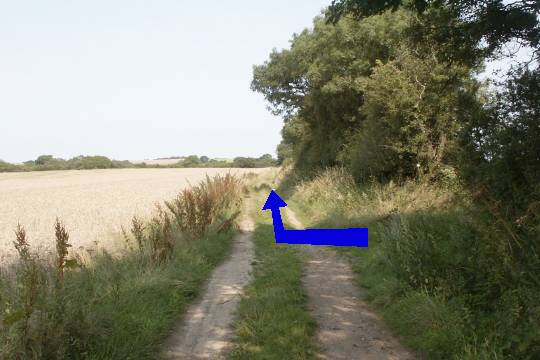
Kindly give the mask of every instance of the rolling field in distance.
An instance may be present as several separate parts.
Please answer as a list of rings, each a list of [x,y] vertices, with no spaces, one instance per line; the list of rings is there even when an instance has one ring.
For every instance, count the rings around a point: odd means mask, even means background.
[[[152,213],[155,204],[173,198],[182,189],[203,179],[207,173],[210,176],[227,173],[240,174],[265,171],[264,169],[107,169],[109,170],[54,171],[19,173],[0,173],[0,263],[9,261],[15,254],[13,244],[15,228],[19,222],[26,228],[31,246],[45,254],[54,251],[54,221],[57,216],[64,222],[70,234],[70,241],[74,250],[95,249],[96,245],[114,251],[122,242],[118,241],[122,225],[128,226],[134,215],[144,218]]]

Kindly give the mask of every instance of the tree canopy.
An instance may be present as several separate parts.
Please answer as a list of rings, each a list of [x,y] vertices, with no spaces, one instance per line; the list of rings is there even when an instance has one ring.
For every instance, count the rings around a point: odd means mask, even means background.
[[[314,20],[313,29],[305,30],[292,38],[290,48],[271,52],[268,62],[254,67],[252,89],[264,95],[273,113],[283,115],[282,143],[278,146],[279,161],[295,163],[297,168],[308,170],[326,166],[341,165],[348,167],[359,181],[372,177],[382,180],[403,179],[424,176],[433,178],[458,173],[473,187],[481,188],[492,197],[504,200],[514,209],[523,209],[540,200],[537,177],[539,168],[540,137],[535,135],[539,125],[536,100],[539,86],[538,61],[540,39],[539,1],[467,1],[463,0],[399,1],[335,0],[326,12]],[[487,59],[508,55],[502,49],[510,42],[530,47],[533,58],[516,65],[497,89],[491,89],[476,77]]]
[[[459,61],[466,61],[492,55],[512,40],[524,46],[533,47],[536,58],[540,55],[538,48],[540,41],[540,26],[538,20],[538,15],[540,11],[540,2],[536,0],[525,0],[513,1],[491,0],[482,1],[468,0],[357,0],[334,0],[328,11],[328,20],[335,23],[341,18],[349,14],[359,19],[375,15],[387,10],[396,10],[404,7],[418,14],[417,21],[411,32],[418,38],[427,36],[436,41],[444,50],[445,55]]]
[[[440,167],[457,140],[461,126],[457,118],[458,104],[464,96],[474,96],[475,82],[471,77],[473,67],[461,64],[453,64],[439,60],[437,49],[430,43],[415,44],[409,41],[405,33],[412,20],[412,12],[403,9],[369,17],[359,21],[344,17],[335,24],[325,22],[323,18],[316,18],[313,30],[307,30],[293,38],[290,49],[272,53],[268,62],[254,69],[253,89],[264,94],[274,113],[284,115],[283,141],[278,148],[279,159],[293,158],[299,167],[309,168],[342,164],[350,166],[359,179],[367,177],[391,178],[395,176],[413,176],[419,172],[430,172]]]

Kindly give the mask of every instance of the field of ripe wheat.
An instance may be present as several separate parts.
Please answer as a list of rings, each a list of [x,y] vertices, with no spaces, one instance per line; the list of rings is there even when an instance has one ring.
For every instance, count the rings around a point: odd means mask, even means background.
[[[120,233],[122,225],[128,225],[134,215],[144,218],[152,212],[156,203],[173,198],[182,189],[203,179],[207,173],[209,176],[230,172],[234,174],[265,171],[254,169],[115,169],[113,170],[57,171],[18,173],[0,173],[0,263],[9,261],[14,255],[13,241],[15,228],[19,222],[26,228],[32,248],[46,254],[54,250],[54,233],[53,228],[56,216],[62,220],[70,234],[70,242],[75,250],[94,249],[101,246],[113,251],[122,245]]]

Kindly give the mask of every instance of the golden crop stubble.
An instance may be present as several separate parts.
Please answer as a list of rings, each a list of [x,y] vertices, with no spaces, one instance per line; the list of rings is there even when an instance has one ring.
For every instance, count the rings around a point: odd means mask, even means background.
[[[62,220],[70,234],[70,241],[75,251],[85,248],[95,248],[96,241],[101,246],[113,251],[124,243],[117,239],[123,225],[128,226],[134,214],[144,219],[154,211],[156,203],[174,198],[185,187],[203,180],[206,174],[210,176],[229,172],[240,174],[254,171],[254,169],[112,169],[110,170],[57,171],[22,173],[0,173],[0,262],[8,261],[16,254],[13,246],[14,230],[18,223],[24,225],[32,248],[43,253],[54,253],[54,226],[56,217]],[[261,169],[254,172],[265,171]]]

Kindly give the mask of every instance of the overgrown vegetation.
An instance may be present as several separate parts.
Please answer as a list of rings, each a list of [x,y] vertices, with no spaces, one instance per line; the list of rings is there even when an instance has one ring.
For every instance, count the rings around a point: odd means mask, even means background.
[[[256,228],[253,235],[255,244],[254,279],[246,289],[245,297],[241,300],[237,313],[237,319],[234,326],[236,335],[234,347],[228,358],[235,359],[309,359],[313,357],[316,346],[313,342],[313,337],[315,325],[306,308],[306,297],[301,285],[302,269],[302,260],[295,248],[275,244],[273,229],[267,217],[259,211],[256,217]],[[257,195],[257,206],[264,201],[267,188],[263,186]]]
[[[277,150],[280,162],[294,165],[295,175],[307,181],[295,193],[300,206],[309,204],[310,219],[320,211],[322,223],[333,222],[337,225],[364,224],[373,228],[369,253],[351,251],[354,264],[361,269],[375,301],[397,330],[416,329],[408,332],[408,342],[434,359],[500,359],[531,359],[540,358],[540,315],[535,298],[539,298],[540,244],[540,72],[539,64],[540,26],[538,1],[387,1],[335,0],[325,13],[315,19],[313,28],[294,36],[290,49],[272,52],[267,63],[255,67],[252,88],[265,96],[274,113],[284,116],[283,139]],[[478,77],[488,59],[514,60],[514,65],[502,79],[481,82]],[[507,51],[512,44],[529,48],[530,59],[516,58]],[[324,168],[340,166],[340,172],[331,171],[317,177]]]
[[[56,158],[51,155],[41,155],[35,160],[27,161],[22,164],[13,164],[0,160],[0,172],[13,172],[36,171],[59,170],[73,170],[127,168],[260,168],[276,166],[278,162],[269,154],[265,154],[258,158],[246,157],[237,157],[230,161],[225,160],[211,159],[206,156],[191,155],[183,158],[178,157],[178,162],[167,165],[143,162],[136,164],[126,160],[122,161],[112,160],[104,156],[78,156],[68,160],[60,158]]]
[[[146,222],[134,217],[130,231],[124,231],[127,248],[122,255],[113,255],[101,250],[94,254],[69,253],[69,235],[60,221],[55,224],[56,244],[56,259],[50,259],[33,252],[23,227],[17,228],[14,245],[19,255],[19,262],[0,269],[0,359],[101,359],[154,358],[161,340],[165,337],[187,305],[197,294],[202,284],[212,270],[228,252],[235,218],[239,209],[240,180],[229,174],[208,179],[184,193],[177,201],[184,201],[188,194],[200,194],[184,205],[176,204],[186,212],[174,215],[164,206],[158,207],[154,216]],[[205,226],[197,229],[196,235],[178,225],[181,217],[194,212]]]
[[[296,187],[290,200],[312,227],[367,226],[370,230],[370,244],[368,249],[344,249],[358,275],[359,284],[367,288],[370,299],[379,309],[392,327],[405,339],[408,344],[431,359],[536,359],[540,353],[540,333],[537,325],[540,319],[540,307],[536,300],[540,295],[540,289],[535,271],[537,264],[523,261],[516,250],[523,246],[518,238],[497,215],[490,215],[472,204],[466,192],[426,182],[416,182],[356,185],[352,177],[343,169],[328,169],[309,181],[301,181]]]

